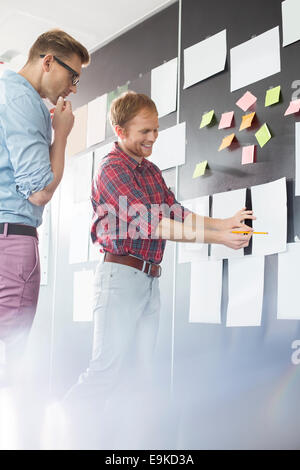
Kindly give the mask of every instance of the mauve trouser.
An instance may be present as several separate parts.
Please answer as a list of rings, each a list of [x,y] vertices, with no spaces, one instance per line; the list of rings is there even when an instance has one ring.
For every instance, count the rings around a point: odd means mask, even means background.
[[[6,354],[5,354],[8,367],[20,358],[23,352],[30,329],[35,315],[38,298],[40,282],[40,266],[38,246],[38,241],[35,237],[22,235],[7,235],[7,228],[8,224],[5,224],[4,234],[0,234],[0,341],[4,342]]]

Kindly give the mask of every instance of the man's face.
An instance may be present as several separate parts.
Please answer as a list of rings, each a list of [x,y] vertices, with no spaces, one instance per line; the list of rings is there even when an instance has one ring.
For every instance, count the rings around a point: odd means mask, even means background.
[[[64,99],[71,93],[76,93],[77,91],[76,85],[72,85],[72,72],[68,70],[54,59],[52,54],[45,57],[46,61],[43,64],[44,69],[47,73],[44,74],[42,91],[42,97],[47,98],[55,105],[56,105],[58,99],[61,95]],[[75,53],[69,58],[62,61],[74,70],[78,75],[78,79],[81,73],[82,65],[80,58]]]
[[[146,108],[139,112],[136,116],[127,123],[124,130],[124,134],[121,138],[124,150],[131,156],[136,157],[144,157],[146,158],[150,156],[152,152],[152,148],[158,136],[158,129],[159,125],[158,120],[158,114]]]

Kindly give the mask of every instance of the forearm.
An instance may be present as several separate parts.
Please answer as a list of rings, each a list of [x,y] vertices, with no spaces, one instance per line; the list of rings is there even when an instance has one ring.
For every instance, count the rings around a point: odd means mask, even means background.
[[[226,227],[224,225],[225,223],[225,219],[220,219],[209,217],[204,217],[204,225],[206,229],[211,230],[222,230]]]
[[[49,202],[58,186],[61,181],[63,174],[64,170],[65,158],[66,138],[61,136],[55,136],[54,140],[50,148],[50,159],[51,169],[54,177],[52,181],[42,190],[32,194],[29,198],[29,201],[36,205],[44,205]]]
[[[194,243],[222,243],[220,233],[215,229],[211,229],[206,222],[208,218],[191,213],[188,215],[183,223],[166,218],[162,218],[156,230],[156,235],[160,238],[179,242]]]

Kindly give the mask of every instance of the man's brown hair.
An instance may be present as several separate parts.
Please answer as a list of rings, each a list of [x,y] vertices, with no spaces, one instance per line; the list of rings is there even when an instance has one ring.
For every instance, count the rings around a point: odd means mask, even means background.
[[[123,128],[129,120],[133,119],[142,109],[148,109],[158,114],[156,106],[154,102],[147,95],[138,93],[131,91],[127,91],[122,94],[111,103],[110,112],[109,116],[112,127],[118,125]]]
[[[52,54],[62,59],[68,59],[75,53],[81,60],[82,65],[88,65],[90,61],[90,57],[89,53],[85,47],[71,36],[65,32],[59,29],[54,29],[44,33],[39,36],[32,46],[29,52],[28,61],[26,62],[31,62],[36,60],[43,54]]]

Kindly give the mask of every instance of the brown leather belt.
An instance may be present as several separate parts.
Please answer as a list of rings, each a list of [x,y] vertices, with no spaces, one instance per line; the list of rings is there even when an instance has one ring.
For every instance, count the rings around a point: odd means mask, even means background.
[[[117,255],[106,252],[104,258],[104,262],[110,262],[127,265],[137,269],[145,273],[149,276],[154,277],[160,277],[162,272],[161,266],[148,262],[142,260],[130,255]]]

